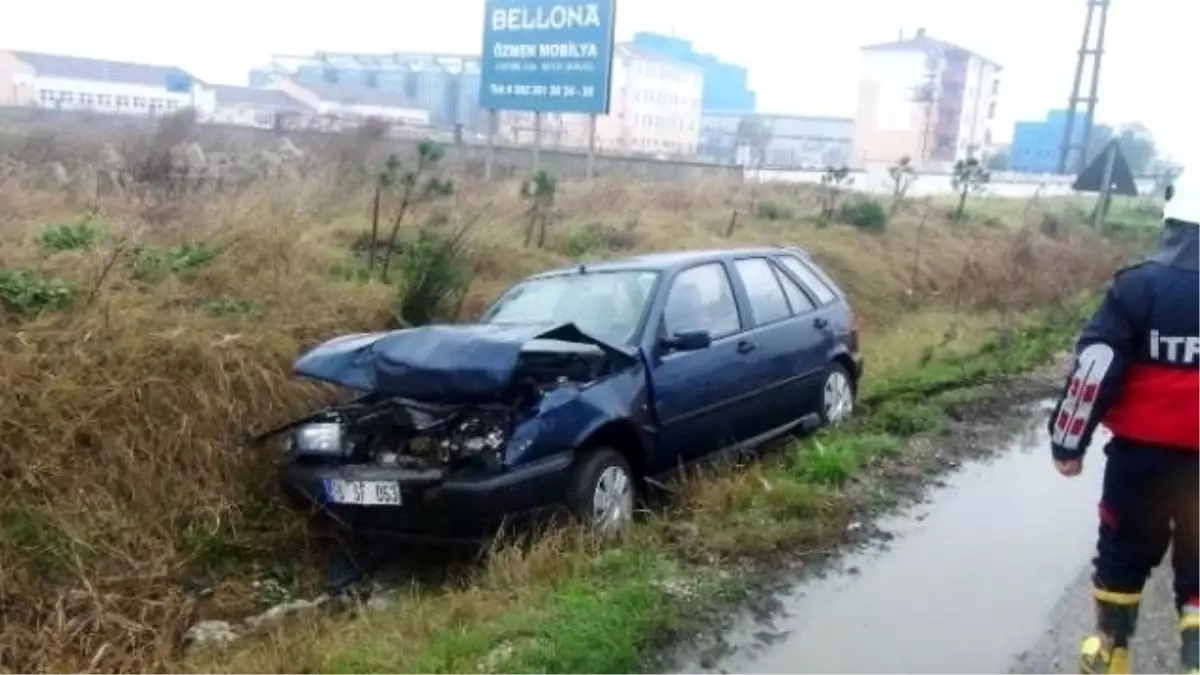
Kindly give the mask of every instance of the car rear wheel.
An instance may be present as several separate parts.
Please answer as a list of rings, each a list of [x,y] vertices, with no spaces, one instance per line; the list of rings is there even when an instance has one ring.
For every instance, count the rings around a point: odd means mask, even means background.
[[[853,414],[855,405],[855,396],[854,385],[848,372],[840,365],[835,363],[830,365],[826,372],[821,395],[821,419],[825,425],[834,426],[848,421]]]
[[[568,497],[569,505],[573,513],[594,532],[603,536],[613,536],[624,532],[632,522],[635,496],[635,480],[626,460],[616,450],[601,447],[588,452],[577,464]]]

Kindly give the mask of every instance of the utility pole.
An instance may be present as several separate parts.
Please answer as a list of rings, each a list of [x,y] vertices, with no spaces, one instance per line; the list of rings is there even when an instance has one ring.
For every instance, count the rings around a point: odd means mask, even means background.
[[[1092,132],[1100,78],[1101,60],[1103,54],[1108,10],[1111,0],[1087,0],[1087,12],[1069,101],[1064,133],[1060,148],[1058,172],[1081,171],[1086,167],[1088,160],[1087,154]],[[1080,143],[1075,144],[1075,123],[1080,103],[1087,103]],[[1084,69],[1091,61],[1091,80],[1088,96],[1081,96]],[[1098,25],[1094,42],[1092,29],[1094,19]]]

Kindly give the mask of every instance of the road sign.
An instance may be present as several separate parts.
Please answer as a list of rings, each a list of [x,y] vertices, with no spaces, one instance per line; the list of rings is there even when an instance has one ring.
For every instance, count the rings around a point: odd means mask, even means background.
[[[480,105],[483,109],[563,113],[606,114],[609,109],[615,22],[615,0],[487,0],[485,7],[485,23],[483,41]]]

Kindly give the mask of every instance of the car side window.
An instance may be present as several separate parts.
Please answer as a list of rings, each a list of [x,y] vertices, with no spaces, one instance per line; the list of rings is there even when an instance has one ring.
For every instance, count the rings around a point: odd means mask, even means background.
[[[777,277],[768,260],[764,258],[753,258],[735,261],[735,266],[746,288],[751,310],[757,325],[766,325],[790,317],[791,311],[788,301]]]
[[[664,311],[664,324],[666,335],[672,335],[689,330],[706,330],[714,340],[739,332],[741,328],[737,305],[730,281],[723,265],[719,263],[707,263],[686,270],[677,275],[668,294]]]
[[[803,284],[806,288],[810,290],[820,305],[824,306],[837,298],[837,293],[803,262],[794,255],[780,255],[779,259]]]
[[[773,270],[778,278],[781,285],[782,285],[793,315],[800,315],[816,309],[816,306],[806,293],[802,290],[798,284],[785,274],[776,268]]]

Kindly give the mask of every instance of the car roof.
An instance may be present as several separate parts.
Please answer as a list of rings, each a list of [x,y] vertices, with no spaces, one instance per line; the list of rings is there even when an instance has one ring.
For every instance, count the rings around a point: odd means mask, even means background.
[[[555,269],[534,275],[529,278],[540,278],[577,273],[581,271],[594,272],[642,271],[670,272],[700,263],[750,255],[776,255],[784,253],[797,254],[807,258],[807,253],[801,249],[793,247],[745,247],[741,248],[671,251],[654,253],[607,261],[584,263],[569,267]]]

